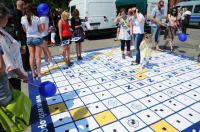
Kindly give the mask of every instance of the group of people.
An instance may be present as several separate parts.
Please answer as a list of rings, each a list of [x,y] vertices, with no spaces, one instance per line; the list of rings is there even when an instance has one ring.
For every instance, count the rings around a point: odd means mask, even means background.
[[[25,72],[31,70],[33,78],[40,77],[42,76],[41,69],[41,54],[43,50],[46,65],[54,65],[51,53],[48,47],[49,38],[48,36],[51,31],[49,28],[49,16],[37,16],[34,9],[32,4],[25,4],[24,0],[19,0],[15,2],[17,7],[14,14],[15,24],[16,28],[15,33],[13,36],[7,32],[4,28],[7,24],[10,13],[8,8],[4,4],[0,3],[0,92],[0,106],[6,106],[11,100],[11,96],[12,94],[8,84],[10,84],[16,89],[21,90],[21,81],[28,82],[28,78]],[[81,55],[82,50],[82,46],[81,44],[84,40],[84,32],[81,25],[81,21],[79,17],[79,12],[76,8],[72,13],[73,17],[71,19],[71,26],[68,22],[69,14],[66,10],[61,13],[61,18],[58,22],[58,26],[60,41],[61,39],[62,52],[65,62],[67,66],[72,66],[73,64],[70,60],[70,46],[72,37],[80,38],[76,41],[77,60],[81,60],[83,59]]]
[[[161,51],[162,51],[159,46],[160,38],[161,27],[165,26],[165,35],[164,33],[165,46],[170,48],[171,51],[173,51],[174,37],[177,30],[182,30],[183,33],[186,33],[186,29],[189,23],[191,12],[186,9],[188,8],[184,8],[182,11],[180,8],[174,8],[166,15],[168,16],[164,16],[162,9],[164,6],[164,1],[160,0],[155,8],[154,7],[151,13],[151,16],[147,16],[150,20],[151,34],[148,33],[144,30],[146,19],[139,11],[136,7],[128,9],[128,13],[123,7],[120,11],[117,17],[116,17],[114,21],[117,25],[118,26],[117,33],[117,37],[121,42],[122,59],[125,59],[125,44],[126,46],[127,55],[132,58],[131,51],[130,53],[131,42],[133,42],[135,48],[136,60],[132,62],[133,65],[137,64],[141,64],[143,66],[144,62],[142,62],[146,59],[149,60],[151,53],[151,46],[152,40],[155,45],[156,50]]]

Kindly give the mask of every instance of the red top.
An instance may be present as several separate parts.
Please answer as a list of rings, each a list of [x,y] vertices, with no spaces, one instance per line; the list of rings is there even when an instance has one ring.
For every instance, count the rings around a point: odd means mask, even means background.
[[[68,22],[61,19],[62,29],[62,37],[71,37],[72,35],[72,34],[69,27],[70,27]]]

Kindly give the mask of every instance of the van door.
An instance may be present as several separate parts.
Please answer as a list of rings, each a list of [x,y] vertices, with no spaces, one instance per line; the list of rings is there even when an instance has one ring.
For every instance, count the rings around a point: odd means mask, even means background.
[[[88,22],[89,22],[92,29],[92,30],[103,29],[114,28],[115,26],[115,24],[113,22],[116,16],[116,9],[115,5],[114,0],[109,1],[101,0],[97,0],[99,1],[92,0],[94,1],[89,1],[87,6],[88,12]]]

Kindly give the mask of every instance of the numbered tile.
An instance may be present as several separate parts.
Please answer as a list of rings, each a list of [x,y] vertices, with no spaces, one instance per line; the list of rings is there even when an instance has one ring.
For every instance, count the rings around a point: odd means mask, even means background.
[[[77,121],[75,123],[77,127],[80,132],[87,132],[92,130],[98,127],[99,127],[99,126],[92,116],[91,116],[89,117],[88,117],[84,119]]]
[[[99,100],[93,93],[92,95],[88,95],[81,98],[85,105],[86,103],[86,105],[92,103],[99,101]]]
[[[92,92],[94,93],[106,90],[102,85],[97,85],[89,87]]]
[[[138,101],[133,101],[135,102],[132,102],[126,105],[133,113],[136,113],[147,108],[145,105]]]
[[[136,115],[148,125],[149,125],[156,122],[161,119],[158,115],[151,111],[152,110],[147,109],[147,110],[142,111],[136,114]]]
[[[192,123],[188,121],[188,120],[181,116],[177,114],[175,114],[171,116],[167,118],[166,117],[166,121],[170,123],[172,125],[177,129],[180,131],[181,131],[192,125]]]
[[[146,126],[146,125],[142,120],[141,122],[141,118],[140,120],[136,115],[132,115],[132,116],[127,117],[120,120],[121,123],[127,128],[129,132],[134,132]]]
[[[64,112],[62,113],[61,113],[54,115],[50,118],[52,118],[52,120],[54,127],[55,127],[65,124],[69,123],[73,121],[69,113],[70,112]]]
[[[102,91],[94,94],[100,99],[98,100],[102,100],[113,97],[108,91]]]
[[[113,88],[108,91],[114,96],[117,96],[121,94],[125,93],[125,92],[122,88],[118,87],[114,88]]]
[[[120,119],[127,116],[131,115],[132,113],[127,107],[123,106],[121,106],[111,109],[111,111],[115,116],[116,117],[118,118],[116,119]]]
[[[149,108],[162,118],[164,118],[174,113],[175,112],[171,109],[162,104],[158,104],[160,105],[157,105],[151,108]]]
[[[151,97],[146,97],[139,100],[148,107],[150,107],[159,103],[157,100]]]
[[[69,123],[71,124],[68,124],[55,128],[55,132],[78,132],[78,130],[76,128],[74,123]]]
[[[197,123],[200,119],[200,114],[189,108],[187,108],[179,112],[179,114],[188,120],[193,123]]]
[[[101,128],[106,132],[129,132],[123,127],[124,126],[120,124],[122,123],[116,122],[114,123],[113,123],[103,127]]]
[[[66,101],[65,103],[68,109],[69,110],[79,107],[84,106],[83,102],[78,98],[75,99]]]
[[[87,105],[87,107],[92,114],[94,115],[94,114],[102,112],[107,109],[103,103],[101,102],[97,102],[95,103],[94,103]]]
[[[122,94],[116,97],[121,103],[126,104],[132,101],[137,100],[130,95],[131,94],[126,93],[124,94]]]
[[[178,111],[186,107],[186,106],[173,99],[170,99],[170,100],[163,102],[165,103],[162,103],[171,109],[175,111]]]

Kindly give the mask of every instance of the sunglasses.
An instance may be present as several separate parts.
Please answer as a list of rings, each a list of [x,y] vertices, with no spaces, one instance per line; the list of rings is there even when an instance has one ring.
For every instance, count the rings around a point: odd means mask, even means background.
[[[162,7],[165,6],[161,4],[160,6]]]

